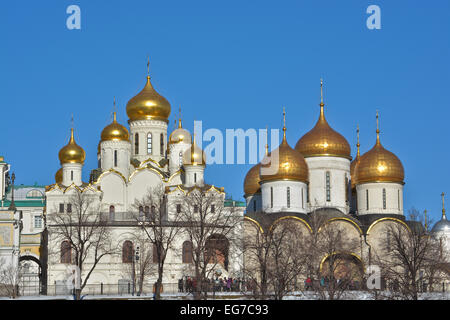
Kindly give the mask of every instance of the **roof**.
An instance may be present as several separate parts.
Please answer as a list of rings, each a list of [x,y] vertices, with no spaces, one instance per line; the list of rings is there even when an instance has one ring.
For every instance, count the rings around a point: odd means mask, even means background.
[[[18,201],[28,201],[37,200],[41,201],[41,199],[45,198],[45,186],[36,184],[34,185],[14,185],[14,199],[16,203],[16,206]],[[11,185],[7,188],[6,193],[5,201],[6,200],[11,200],[12,187]],[[29,192],[35,190],[39,191],[41,195],[34,195],[29,194]]]

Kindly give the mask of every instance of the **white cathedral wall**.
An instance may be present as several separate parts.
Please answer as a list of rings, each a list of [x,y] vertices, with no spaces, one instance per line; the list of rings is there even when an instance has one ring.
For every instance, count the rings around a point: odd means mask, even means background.
[[[63,185],[68,186],[72,184],[72,183],[78,186],[82,185],[82,169],[83,165],[79,163],[63,163],[62,166],[63,175],[62,182]],[[73,178],[72,180],[72,176],[73,174]]]
[[[148,191],[161,185],[163,185],[163,181],[161,176],[153,170],[144,169],[135,173],[131,178],[127,188],[128,208],[129,211],[136,211],[133,207],[135,200],[141,201],[144,197],[148,192]]]
[[[155,120],[138,120],[134,121],[129,121],[130,126],[131,140],[132,145],[131,150],[132,150],[131,157],[138,160],[142,162],[150,158],[158,162],[165,157],[165,153],[167,149],[167,124],[165,121]],[[148,133],[152,133],[152,152],[148,153],[147,137]],[[135,151],[135,136],[138,132],[139,142],[139,152],[136,156]],[[161,156],[160,147],[160,142],[161,144],[160,135],[163,134],[163,153]]]
[[[267,213],[284,211],[285,212],[295,212],[306,213],[306,191],[307,185],[303,182],[288,180],[275,181],[265,182],[261,184],[262,210]],[[290,206],[288,209],[287,196],[287,188],[290,187]],[[271,201],[271,188],[273,188],[273,207]]]
[[[246,202],[246,208],[247,212],[258,212],[262,210],[262,199],[261,192],[258,192],[258,193],[251,195],[247,195],[245,196]],[[305,204],[306,202],[306,197],[305,199]],[[256,206],[256,211],[255,209]]]
[[[101,212],[109,212],[109,206],[112,205],[115,207],[115,212],[123,212],[127,210],[127,189],[125,181],[116,173],[112,172],[104,175],[99,183],[102,191],[103,191],[102,205]]]
[[[102,170],[114,169],[122,173],[126,178],[129,174],[129,166],[130,162],[131,146],[130,142],[126,141],[102,141],[101,144],[101,166]],[[117,166],[114,166],[114,151],[117,150]]]
[[[169,146],[169,156],[168,154],[169,162],[169,170],[170,174],[174,174],[176,171],[180,169],[180,151],[182,155],[191,145],[191,144],[184,143],[180,142],[181,143],[171,144]],[[181,164],[182,166],[182,162],[181,160]]]
[[[184,167],[186,180],[185,183],[186,186],[189,187],[196,185],[201,186],[204,184],[204,174],[205,166],[197,165],[185,165]]]
[[[365,183],[356,186],[357,192],[357,196],[358,214],[362,215],[365,214],[382,214],[386,213],[403,215],[403,185],[396,183],[384,183],[381,182],[377,183]],[[386,207],[383,206],[383,189],[385,189],[386,195]],[[368,195],[368,204],[367,201],[367,193]]]
[[[351,160],[339,157],[309,157],[305,159],[309,169],[309,197],[311,208],[318,207],[334,207],[345,213],[349,213],[349,205],[347,201],[347,190],[346,177],[350,182],[350,161]],[[327,201],[326,192],[326,172],[330,172],[330,201]]]

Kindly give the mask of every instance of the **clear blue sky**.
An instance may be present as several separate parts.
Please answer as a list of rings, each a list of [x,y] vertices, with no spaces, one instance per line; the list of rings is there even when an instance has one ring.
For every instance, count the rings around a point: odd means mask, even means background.
[[[88,180],[90,170],[96,167],[96,150],[102,128],[110,122],[113,96],[118,98],[118,121],[125,124],[127,119],[125,109],[127,101],[144,87],[146,72],[146,56],[150,54],[153,85],[172,103],[171,128],[178,106],[182,106],[185,127],[192,129],[194,120],[203,120],[203,129],[250,128],[279,128],[282,124],[282,106],[286,106],[288,142],[293,146],[304,133],[311,129],[318,117],[319,79],[324,77],[326,114],[330,124],[347,138],[355,155],[355,127],[358,122],[361,129],[361,152],[369,150],[375,142],[375,110],[379,108],[383,145],[401,159],[405,169],[405,212],[413,206],[420,210],[428,209],[435,221],[440,218],[441,192],[450,193],[449,159],[450,73],[450,1],[361,1],[248,1],[107,1],[93,0],[25,1],[18,0],[0,2],[0,153],[13,167],[19,184],[52,184],[59,165],[58,151],[68,140],[71,112],[75,115],[76,140],[88,153],[83,175]],[[243,179],[251,165],[209,165],[206,173],[209,181],[224,188],[236,199],[243,199]],[[67,30],[66,25],[66,8],[72,4],[81,6],[82,30]],[[366,9],[371,3],[381,7],[381,30],[368,30]]]

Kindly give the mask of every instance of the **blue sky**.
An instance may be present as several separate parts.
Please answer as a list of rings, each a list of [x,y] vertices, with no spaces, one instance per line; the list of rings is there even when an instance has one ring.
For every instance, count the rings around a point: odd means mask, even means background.
[[[203,129],[250,128],[280,128],[282,124],[282,106],[286,106],[288,142],[293,146],[301,136],[313,127],[319,114],[319,78],[324,77],[326,116],[332,127],[344,135],[352,146],[352,155],[356,153],[356,123],[360,124],[361,152],[369,150],[375,142],[375,111],[379,110],[383,145],[401,159],[405,169],[405,211],[414,206],[421,211],[427,208],[435,222],[440,218],[441,192],[450,193],[449,159],[450,67],[448,59],[450,55],[450,1],[312,1],[110,1],[23,1],[1,1],[0,8],[0,153],[13,167],[19,184],[52,184],[59,165],[58,152],[68,141],[71,112],[75,117],[76,140],[88,153],[83,175],[88,180],[90,170],[96,167],[96,150],[102,128],[111,121],[113,95],[118,101],[118,120],[126,125],[125,103],[145,85],[147,55],[150,55],[152,81],[156,89],[169,100],[172,106],[170,129],[179,106],[182,106],[185,127],[192,130],[194,120],[203,120]],[[243,199],[243,179],[251,164],[243,165],[210,165],[206,172],[209,183],[222,186],[236,199]],[[81,7],[81,30],[68,30],[66,9],[71,3]],[[368,30],[366,8],[373,3],[381,8],[381,30]]]

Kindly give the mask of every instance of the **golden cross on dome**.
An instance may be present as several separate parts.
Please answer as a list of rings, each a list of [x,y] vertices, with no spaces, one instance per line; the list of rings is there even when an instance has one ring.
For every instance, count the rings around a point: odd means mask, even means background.
[[[74,117],[72,112],[71,117],[71,128],[75,127],[74,126]]]
[[[446,219],[445,208],[444,197],[445,195],[443,191],[441,195],[442,199],[442,218],[445,219]]]
[[[377,131],[376,129],[377,137],[377,144],[381,143],[380,142],[379,139],[380,141],[379,136],[380,131],[379,128],[379,117],[378,110],[376,110],[376,115]]]
[[[286,114],[284,106],[283,109],[283,140],[286,140]]]
[[[266,124],[266,138],[265,151],[265,155],[267,156],[269,152],[268,151],[268,127]]]
[[[115,123],[116,119],[116,100],[114,95],[113,102],[113,120]]]
[[[321,77],[320,81],[321,93],[321,104],[323,104],[323,80]]]
[[[148,55],[147,70],[147,76],[149,76],[149,70],[150,62],[149,55]]]
[[[357,124],[357,157],[361,156],[360,155],[360,149],[359,134],[360,130],[359,129],[359,124]]]

